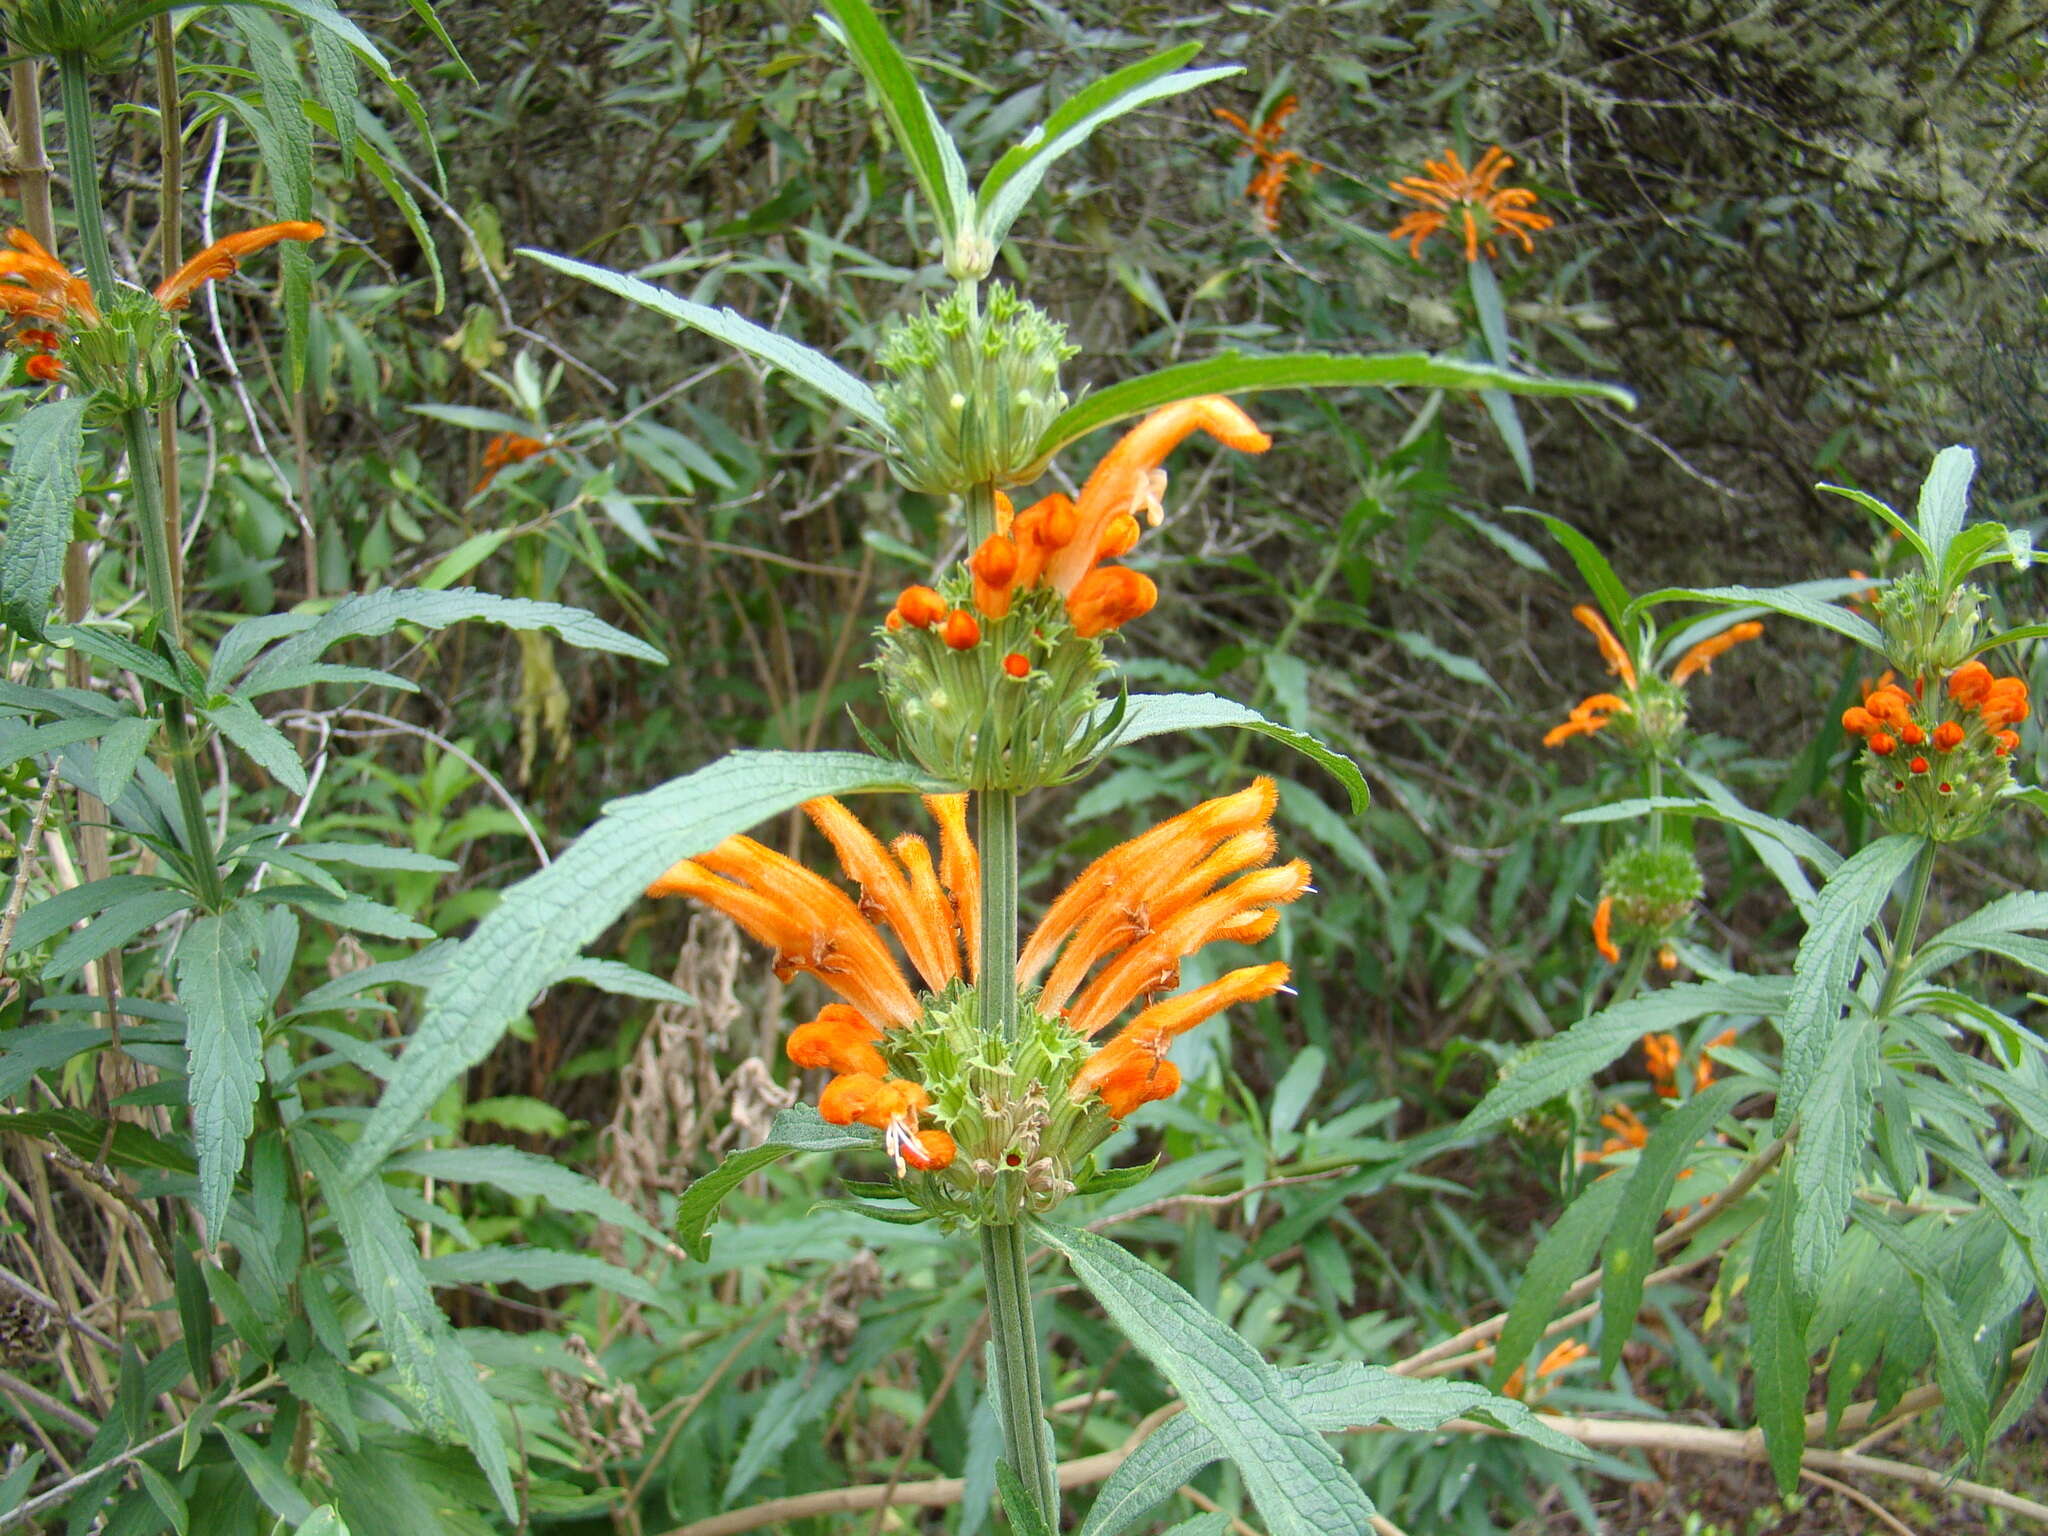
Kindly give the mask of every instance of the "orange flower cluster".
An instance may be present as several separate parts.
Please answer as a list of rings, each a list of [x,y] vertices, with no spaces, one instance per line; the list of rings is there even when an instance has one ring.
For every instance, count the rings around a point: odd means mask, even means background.
[[[1564,1340],[1551,1349],[1538,1364],[1536,1375],[1539,1382],[1559,1373],[1593,1354],[1589,1346],[1580,1340]],[[1508,1377],[1501,1390],[1504,1396],[1522,1399],[1527,1391],[1523,1366],[1518,1366]]]
[[[1422,243],[1454,220],[1463,232],[1467,262],[1476,262],[1482,246],[1489,257],[1498,257],[1495,235],[1504,231],[1518,238],[1526,250],[1533,250],[1532,232],[1551,228],[1554,222],[1548,215],[1535,211],[1536,193],[1525,188],[1496,186],[1501,176],[1515,163],[1498,144],[1488,149],[1468,172],[1455,149],[1447,149],[1439,161],[1424,161],[1424,175],[1406,177],[1389,184],[1389,191],[1423,206],[1405,216],[1390,233],[1391,240],[1409,239],[1412,257],[1419,260]]]
[[[99,326],[103,318],[86,279],[73,273],[26,231],[14,228],[6,235],[7,251],[0,251],[0,308],[17,321],[32,319],[88,328]],[[287,221],[229,235],[205,248],[159,284],[152,295],[163,309],[173,313],[186,307],[194,290],[204,283],[234,274],[242,258],[286,240],[311,241],[325,236],[325,226],[314,221]],[[62,372],[55,354],[61,338],[55,332],[40,327],[21,330],[14,341],[32,348],[26,371],[39,382],[57,382]]]
[[[1280,100],[1264,121],[1254,129],[1243,117],[1225,108],[1212,109],[1216,117],[1232,126],[1245,140],[1238,153],[1254,155],[1261,168],[1247,183],[1246,194],[1260,204],[1262,226],[1269,234],[1278,230],[1280,219],[1280,204],[1294,166],[1305,165],[1313,172],[1322,167],[1306,160],[1297,150],[1275,148],[1286,121],[1299,108],[1298,98],[1291,93]]]
[[[1863,738],[1871,753],[1884,759],[1906,751],[1906,771],[1916,776],[1931,774],[1938,761],[1970,742],[1987,744],[1994,756],[2005,757],[2018,746],[2020,737],[2012,727],[2029,718],[2030,702],[2026,681],[2016,676],[1995,677],[1982,662],[1969,661],[1950,674],[1943,687],[1946,707],[1937,699],[1934,709],[1922,709],[1924,689],[1917,682],[1911,695],[1887,674],[1866,692],[1863,705],[1850,707],[1841,717],[1844,730]],[[1937,789],[1946,794],[1950,787],[1944,780]]]
[[[489,439],[484,449],[481,475],[473,487],[471,496],[479,494],[490,485],[502,469],[528,460],[547,451],[553,445],[547,441],[515,433],[500,433]]]
[[[1018,513],[999,492],[997,499],[997,530],[979,545],[968,563],[973,582],[972,608],[950,608],[934,589],[921,585],[905,588],[885,622],[891,628],[936,629],[951,649],[970,650],[981,641],[981,619],[996,620],[1007,617],[1016,594],[1041,586],[1060,592],[1076,634],[1094,639],[1151,610],[1158,592],[1149,576],[1113,563],[1135,547],[1144,527],[1161,523],[1167,478],[1161,463],[1184,440],[1198,429],[1240,452],[1263,453],[1272,441],[1236,404],[1222,395],[1179,401],[1150,414],[1111,448],[1087,480],[1077,501],[1057,491]],[[1012,677],[1029,675],[1015,670],[1010,653],[1004,664]]]
[[[1666,1033],[1654,1033],[1643,1036],[1647,1073],[1659,1097],[1678,1098],[1677,1078],[1683,1052],[1676,1036]],[[1734,1043],[1737,1033],[1734,1028],[1728,1028],[1708,1042],[1695,1065],[1693,1088],[1695,1094],[1705,1090],[1715,1079],[1714,1064],[1707,1051]]]
[[[941,831],[938,861],[923,838],[907,834],[886,846],[836,799],[820,797],[804,807],[862,893],[858,905],[831,882],[748,837],[730,837],[708,853],[676,864],[648,889],[651,896],[687,896],[723,912],[775,953],[778,978],[809,971],[842,999],[793,1032],[786,1049],[793,1063],[835,1073],[818,1106],[827,1121],[873,1125],[900,1166],[944,1169],[957,1148],[949,1132],[920,1124],[932,1101],[925,1085],[889,1075],[890,1034],[918,1021],[924,1007],[875,923],[892,931],[927,994],[936,994],[976,968],[979,942],[979,856],[967,831],[965,794],[924,798]],[[1245,791],[1203,803],[1099,857],[1053,904],[1020,953],[1016,976],[998,982],[1026,989],[1050,966],[1035,1006],[1092,1038],[1136,999],[1178,986],[1181,961],[1212,941],[1257,942],[1277,926],[1278,908],[1308,891],[1309,869],[1299,859],[1273,867],[1275,785],[1262,778]],[[1269,996],[1286,983],[1285,964],[1240,968],[1207,985],[1145,1008],[1082,1066],[1069,1091],[1075,1103],[1097,1094],[1113,1119],[1175,1091],[1180,1079],[1164,1054],[1172,1039],[1228,1006]]]

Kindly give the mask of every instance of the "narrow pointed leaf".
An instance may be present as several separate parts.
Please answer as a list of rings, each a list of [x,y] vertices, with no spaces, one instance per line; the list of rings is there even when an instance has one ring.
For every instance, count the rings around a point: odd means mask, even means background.
[[[262,1075],[260,1023],[266,1009],[266,992],[256,971],[255,926],[246,912],[239,909],[195,919],[182,938],[173,965],[179,999],[187,1014],[188,1095],[200,1168],[200,1203],[208,1240],[218,1243],[249,1133],[254,1129],[254,1106]]]
[[[944,237],[950,240],[967,222],[966,179],[959,155],[911,72],[910,67],[867,0],[824,0],[858,69],[873,90]]]
[[[1125,710],[1120,724],[1106,744],[1105,750],[1158,734],[1227,726],[1247,729],[1277,741],[1314,760],[1340,781],[1349,795],[1353,814],[1362,814],[1368,807],[1371,793],[1355,762],[1305,733],[1276,724],[1243,704],[1210,694],[1165,694],[1161,695],[1132,695],[1120,702]],[[1117,705],[1104,705],[1096,717],[1103,721]]]
[[[1214,1438],[1237,1467],[1272,1536],[1324,1536],[1337,1531],[1365,1531],[1374,1513],[1373,1505],[1329,1445],[1294,1409],[1278,1373],[1248,1344],[1172,1280],[1110,1240],[1083,1230],[1038,1222],[1033,1229],[1041,1239],[1062,1253],[1123,1335],[1176,1387],[1191,1414]]]
[[[843,406],[875,430],[886,435],[889,429],[879,401],[868,385],[818,352],[746,319],[729,308],[716,309],[686,299],[634,277],[537,249],[522,248],[520,253],[551,268],[590,283],[707,334],[801,380]]]

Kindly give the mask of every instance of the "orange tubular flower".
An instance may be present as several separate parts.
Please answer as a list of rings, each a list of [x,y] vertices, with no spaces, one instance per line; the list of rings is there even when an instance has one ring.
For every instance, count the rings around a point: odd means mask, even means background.
[[[1538,1366],[1536,1375],[1539,1381],[1558,1373],[1592,1354],[1590,1347],[1579,1340],[1566,1340],[1557,1345],[1544,1356]],[[1501,1390],[1504,1396],[1520,1399],[1526,1394],[1524,1367],[1518,1366],[1508,1377]]]
[[[1517,238],[1526,250],[1533,250],[1532,233],[1553,227],[1553,219],[1535,210],[1536,194],[1526,188],[1497,186],[1498,180],[1515,163],[1498,144],[1488,149],[1468,172],[1455,149],[1447,149],[1439,161],[1424,161],[1424,175],[1406,177],[1389,184],[1389,191],[1423,206],[1405,216],[1390,233],[1390,239],[1410,241],[1411,256],[1418,260],[1423,241],[1454,222],[1463,235],[1467,262],[1476,262],[1482,246],[1489,257],[1498,257],[1495,236],[1503,230]]]
[[[1164,475],[1160,468],[1167,455],[1197,429],[1240,452],[1264,453],[1272,441],[1235,403],[1220,395],[1180,401],[1152,412],[1122,438],[1098,464],[1084,486],[1077,505],[1073,532],[1054,549],[1044,567],[1049,584],[1068,597],[1094,565],[1107,536],[1118,517],[1141,515],[1146,525],[1157,526],[1163,515]]]
[[[193,291],[206,282],[225,278],[236,273],[243,258],[286,240],[308,242],[322,238],[327,231],[321,223],[310,221],[287,221],[237,233],[222,238],[195,255],[156,288],[154,296],[165,309],[174,311],[186,307]]]
[[[1016,544],[1003,534],[992,534],[984,541],[969,563],[974,584],[973,599],[975,607],[989,619],[1001,619],[1009,613],[1012,598],[1011,587],[1019,569],[1019,558]]]
[[[1611,940],[1611,926],[1614,900],[1608,896],[1603,896],[1597,905],[1591,926],[1591,933],[1599,953],[1608,964],[1617,964],[1621,960],[1620,952]]]
[[[965,609],[955,609],[947,614],[941,627],[941,636],[947,646],[954,651],[972,650],[980,641],[980,626],[973,614]]]
[[[1277,104],[1264,122],[1255,128],[1235,112],[1221,108],[1213,109],[1214,116],[1232,126],[1246,141],[1238,153],[1255,155],[1261,167],[1247,185],[1246,194],[1260,204],[1262,226],[1269,234],[1279,229],[1280,203],[1294,165],[1306,165],[1312,170],[1321,170],[1295,150],[1278,150],[1274,147],[1287,119],[1300,105],[1296,96],[1290,93]]]
[[[1737,1038],[1737,1029],[1730,1027],[1708,1041],[1696,1065],[1694,1084],[1695,1094],[1705,1091],[1715,1080],[1715,1063],[1707,1053],[1717,1048],[1733,1045]]]
[[[86,279],[71,272],[26,231],[15,228],[5,237],[11,249],[0,253],[0,305],[18,317],[32,316],[48,320],[68,320],[87,325],[97,324],[101,318]]]
[[[551,445],[545,440],[514,433],[503,433],[492,436],[487,442],[484,450],[481,474],[470,494],[476,495],[487,489],[502,469],[528,460],[547,451]]]
[[[1149,612],[1157,602],[1157,585],[1142,573],[1123,566],[1104,566],[1091,571],[1078,582],[1067,601],[1067,612],[1077,635],[1085,639],[1099,636]]]
[[[1644,1036],[1642,1043],[1645,1052],[1647,1073],[1659,1097],[1673,1098],[1678,1096],[1676,1080],[1683,1051],[1674,1035],[1653,1033]]]
[[[1674,668],[1670,677],[1672,683],[1682,685],[1698,672],[1711,672],[1712,662],[1737,644],[1758,638],[1763,632],[1762,623],[1755,621],[1744,621],[1690,647]]]
[[[913,585],[904,589],[899,595],[894,611],[901,616],[904,622],[914,627],[923,629],[941,621],[948,611],[945,601],[931,586]]]
[[[1573,618],[1592,633],[1610,672],[1619,677],[1624,687],[1633,690],[1639,683],[1633,662],[1598,609],[1586,604],[1575,605],[1572,611]]]
[[[1553,748],[1578,735],[1589,735],[1605,727],[1616,714],[1632,713],[1626,701],[1611,693],[1597,693],[1589,696],[1573,708],[1568,719],[1546,733],[1542,744],[1547,748]]]

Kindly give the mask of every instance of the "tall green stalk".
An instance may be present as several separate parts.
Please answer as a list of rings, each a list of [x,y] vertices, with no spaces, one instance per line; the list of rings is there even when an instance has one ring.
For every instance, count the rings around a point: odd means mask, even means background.
[[[182,648],[183,628],[173,563],[176,557],[165,530],[157,444],[147,409],[131,408],[118,413],[122,439],[128,459],[133,522],[142,546],[145,588],[158,633],[166,646]],[[116,281],[106,240],[93,147],[88,59],[82,53],[66,52],[58,60],[73,204],[86,276],[96,296],[112,295]],[[208,828],[191,727],[183,698],[171,693],[161,698],[165,731],[197,892],[205,908],[218,911],[224,898],[215,847]]]
[[[1874,1013],[1879,1021],[1886,1017],[1905,981],[1916,947],[1932,876],[1938,844],[1930,838],[1922,845],[1911,871],[1906,903],[1894,932],[1884,981]]]
[[[983,1225],[979,1235],[990,1322],[994,1380],[991,1386],[1003,1434],[1005,1458],[1050,1524],[1058,1525],[1059,1491],[1043,1414],[1044,1400],[1023,1225]],[[980,855],[980,927],[977,966],[981,1026],[986,1035],[1007,1042],[1015,1039],[1018,1027],[1018,997],[1015,983],[1019,933],[1017,795],[1012,789],[976,792],[976,840]],[[977,484],[965,494],[969,548],[977,548],[995,529],[995,488]]]

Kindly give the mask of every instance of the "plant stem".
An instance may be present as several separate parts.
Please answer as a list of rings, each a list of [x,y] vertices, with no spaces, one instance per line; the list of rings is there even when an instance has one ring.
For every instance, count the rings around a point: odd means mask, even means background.
[[[1027,1268],[1025,1231],[1021,1224],[983,1226],[980,1231],[983,1270],[986,1278],[994,1370],[993,1391],[1004,1438],[1004,1455],[1052,1528],[1059,1528],[1059,1497],[1057,1476],[1043,1417],[1043,1396]]]
[[[985,1032],[1005,1041],[1015,1038],[1018,1008],[1015,980],[1018,952],[1018,863],[1015,791],[987,789],[976,794],[977,816],[976,838],[981,858],[981,914],[978,968],[981,1021]]]
[[[1887,1016],[1909,971],[1923,916],[1938,845],[1931,838],[1923,844],[1914,864],[1906,903],[1894,933],[1884,981],[1874,1013],[1879,1021]]]
[[[142,545],[145,585],[160,641],[169,649],[182,650],[182,620],[173,565],[175,551],[166,536],[158,454],[160,450],[147,409],[123,410],[120,425],[129,467],[133,521]],[[96,295],[110,296],[116,281],[105,236],[92,139],[92,114],[87,57],[76,52],[59,55],[59,67],[68,164],[71,172],[73,203],[87,279]],[[225,899],[198,774],[194,739],[183,698],[173,693],[162,699],[163,718],[196,893],[207,910],[219,911]]]

